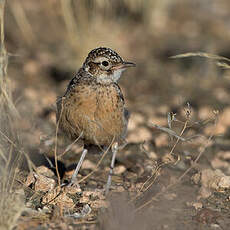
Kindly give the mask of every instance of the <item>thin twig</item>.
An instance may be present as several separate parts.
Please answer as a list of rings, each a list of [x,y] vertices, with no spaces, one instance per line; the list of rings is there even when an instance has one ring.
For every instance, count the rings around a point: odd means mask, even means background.
[[[175,136],[178,140],[179,141],[180,140],[184,142],[188,139],[186,139],[176,134],[176,132],[169,128],[163,127],[159,125],[152,123],[151,125],[156,128],[167,133],[171,136]]]
[[[215,114],[215,120],[213,132],[212,132],[207,141],[203,147],[200,151],[198,155],[192,165],[179,177],[178,178],[174,183],[170,184],[164,188],[164,192],[168,190],[172,187],[176,185],[181,182],[184,177],[190,172],[192,168],[194,168],[196,164],[199,160],[209,145],[211,140],[214,136],[214,130],[215,130],[218,119],[218,112],[213,114]],[[162,191],[160,191],[148,201],[146,202],[142,205],[138,207],[135,211],[136,212],[140,211],[141,210],[145,207],[149,205],[152,201],[156,200],[156,198],[162,194]]]
[[[80,183],[87,179],[93,174],[96,172],[99,166],[107,153],[111,147],[113,143],[114,139],[113,137],[113,139],[109,146],[103,154],[99,161],[98,162],[94,170],[84,177],[77,182]]]
[[[58,133],[60,121],[62,117],[63,107],[63,100],[61,100],[61,110],[59,118],[56,125],[55,138],[55,146],[54,150],[55,166],[58,180],[58,184],[60,188],[61,186],[61,181],[59,172],[58,168],[58,164],[57,149]]]
[[[189,121],[187,120],[186,120],[182,129],[179,136],[181,137],[182,136],[184,132],[187,127],[187,125]],[[173,152],[180,140],[178,137],[177,139],[169,154],[172,154]]]
[[[59,155],[58,154],[58,159],[59,159],[64,155],[70,150],[71,150],[72,146],[83,136],[83,130],[78,137],[69,145],[67,147],[63,153]]]
[[[167,163],[162,163],[162,164],[158,166],[154,173],[146,180],[140,189],[139,192],[131,201],[135,201],[137,199],[152,186],[156,179],[158,174],[157,174],[159,171],[163,166],[169,164]],[[178,137],[170,152],[169,151],[169,155],[173,155],[172,154],[177,145],[181,139],[181,138],[184,133],[184,131],[185,131],[189,120],[187,119],[185,122],[183,127]],[[153,178],[154,178],[152,182],[144,189],[146,190],[143,190],[144,186]]]

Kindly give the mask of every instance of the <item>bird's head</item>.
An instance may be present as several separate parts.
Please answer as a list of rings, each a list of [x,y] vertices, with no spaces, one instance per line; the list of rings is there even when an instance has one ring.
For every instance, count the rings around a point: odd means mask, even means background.
[[[89,53],[83,65],[84,70],[88,72],[100,82],[105,82],[103,83],[112,82],[117,82],[121,75],[123,71],[129,67],[132,67],[137,66],[133,63],[124,61],[116,52],[109,48],[101,47],[93,50]]]

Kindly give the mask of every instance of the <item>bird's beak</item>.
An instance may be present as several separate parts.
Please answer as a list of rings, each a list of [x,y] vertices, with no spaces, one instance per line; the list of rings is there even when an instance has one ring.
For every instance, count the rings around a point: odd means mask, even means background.
[[[123,69],[125,69],[130,67],[134,67],[137,65],[131,62],[124,62],[126,61],[123,62],[120,64],[113,67],[114,70]]]

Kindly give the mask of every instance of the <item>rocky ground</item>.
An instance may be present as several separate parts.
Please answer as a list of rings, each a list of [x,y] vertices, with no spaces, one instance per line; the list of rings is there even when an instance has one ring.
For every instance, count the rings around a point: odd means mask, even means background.
[[[203,229],[228,229],[230,222],[230,145],[229,137],[230,115],[230,82],[229,61],[210,54],[230,57],[229,42],[229,1],[173,1],[119,1],[109,3],[96,1],[77,2],[49,0],[45,3],[26,0],[21,1],[13,0],[8,3],[6,8],[5,31],[6,46],[10,55],[7,76],[10,81],[13,101],[19,114],[10,124],[8,128],[1,129],[1,137],[7,151],[4,159],[9,157],[13,163],[5,166],[11,169],[9,175],[14,175],[12,180],[2,180],[1,185],[1,211],[0,225],[5,226],[14,226],[14,230],[37,229],[157,229]],[[56,152],[58,163],[58,170],[61,184],[69,180],[80,157],[82,146],[80,142],[73,145],[63,136],[55,136],[56,128],[55,105],[56,97],[64,93],[66,85],[80,66],[89,51],[97,46],[107,46],[116,50],[123,58],[136,63],[137,67],[124,73],[120,82],[131,116],[128,129],[127,144],[117,155],[110,193],[105,197],[104,189],[109,171],[111,152],[104,153],[94,148],[86,157],[78,178],[79,184],[71,187],[65,186],[60,187],[54,160]],[[169,58],[180,53],[199,52],[210,53],[197,56],[173,59]],[[5,221],[10,215],[12,223]],[[9,189],[5,194],[5,186]]]

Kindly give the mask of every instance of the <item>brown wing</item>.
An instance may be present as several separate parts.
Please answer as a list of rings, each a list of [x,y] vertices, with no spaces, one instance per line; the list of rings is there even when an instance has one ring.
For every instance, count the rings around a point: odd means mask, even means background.
[[[94,114],[96,110],[96,92],[91,90],[91,86],[81,83],[79,83],[64,96],[57,104],[57,117],[60,117],[60,128],[66,132],[70,138],[76,139],[82,132],[87,136],[91,126],[91,124],[94,119]]]

